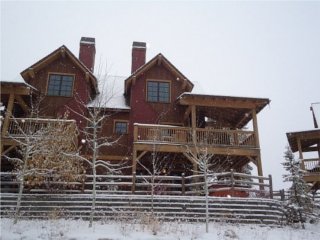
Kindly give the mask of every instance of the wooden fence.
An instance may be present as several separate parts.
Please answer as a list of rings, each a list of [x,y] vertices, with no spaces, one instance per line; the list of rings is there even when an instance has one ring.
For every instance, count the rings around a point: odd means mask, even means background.
[[[124,194],[149,195],[153,193],[155,195],[169,195],[192,196],[201,196],[205,194],[204,187],[204,175],[199,175],[185,176],[183,174],[180,176],[163,176],[141,175],[96,175],[96,187],[97,193],[112,194]],[[271,176],[267,177],[255,176],[239,173],[231,171],[222,173],[208,174],[208,183],[210,196],[225,197],[245,197],[268,198],[273,198],[272,180]],[[78,176],[81,180],[74,182],[55,182],[51,181],[49,176],[43,184],[39,186],[30,186],[26,185],[24,193],[91,193],[93,184],[93,175]],[[1,192],[17,192],[19,184],[15,174],[0,172],[1,180]]]

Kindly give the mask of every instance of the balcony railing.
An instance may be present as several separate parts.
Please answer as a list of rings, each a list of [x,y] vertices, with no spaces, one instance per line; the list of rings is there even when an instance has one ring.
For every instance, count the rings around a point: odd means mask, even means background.
[[[254,131],[230,130],[217,129],[197,128],[194,131],[192,128],[171,126],[167,125],[157,125],[139,124],[135,124],[134,129],[134,141],[137,143],[165,143],[187,145],[199,145],[222,146],[228,146],[252,148],[256,146],[255,136]]]
[[[11,118],[9,124],[8,130],[6,135],[10,137],[22,137],[35,134],[42,129],[43,129],[49,126],[56,127],[57,127],[62,124],[75,124],[75,120],[54,119],[29,118]]]
[[[302,168],[308,172],[305,174],[320,174],[320,158],[313,158],[311,159],[303,159],[302,162]]]

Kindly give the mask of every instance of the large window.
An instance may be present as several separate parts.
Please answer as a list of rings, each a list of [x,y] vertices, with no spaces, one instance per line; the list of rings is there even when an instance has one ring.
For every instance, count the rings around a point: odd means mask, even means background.
[[[75,76],[70,75],[50,74],[49,77],[49,81],[48,86],[47,95],[52,96],[64,96],[68,97],[72,96],[74,77]]]
[[[170,102],[170,83],[168,82],[152,81],[148,81],[147,84],[147,101],[152,102],[161,102],[166,103]]]
[[[128,122],[126,121],[115,121],[114,132],[117,134],[125,134],[129,131],[127,131],[128,129],[127,130],[128,126]]]

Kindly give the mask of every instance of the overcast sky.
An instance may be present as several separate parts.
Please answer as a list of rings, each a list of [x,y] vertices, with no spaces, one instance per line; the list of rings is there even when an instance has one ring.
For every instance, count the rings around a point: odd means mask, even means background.
[[[147,61],[161,52],[204,93],[216,95],[229,95],[268,98],[272,101],[258,116],[264,175],[273,174],[275,189],[283,187],[282,179],[283,169],[280,164],[283,160],[283,153],[287,143],[286,132],[313,128],[312,116],[309,108],[313,102],[320,102],[320,2],[294,1],[275,2],[271,1],[175,1],[143,2],[139,1],[96,2],[92,1],[46,2],[27,2],[1,1],[1,80],[10,80],[16,78],[20,72],[64,44],[78,57],[80,36],[96,37],[96,66],[107,63],[109,75],[129,76],[131,67],[131,46],[133,41],[144,41],[148,43]]]

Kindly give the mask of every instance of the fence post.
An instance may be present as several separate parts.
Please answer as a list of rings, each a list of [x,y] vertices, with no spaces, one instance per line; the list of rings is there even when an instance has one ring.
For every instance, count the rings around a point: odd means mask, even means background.
[[[135,192],[135,188],[136,176],[136,172],[133,172],[132,179],[132,187],[131,191],[132,189],[132,194],[136,193]]]
[[[272,177],[270,173],[269,176],[269,185],[270,199],[273,199],[273,186]]]
[[[231,194],[233,198],[234,195],[234,171],[232,168],[230,171],[231,186]]]
[[[284,201],[285,199],[285,193],[284,189],[283,189],[279,191],[280,193],[281,201]]]
[[[182,188],[182,195],[185,195],[185,173],[183,173],[181,174],[182,178],[181,180]]]

